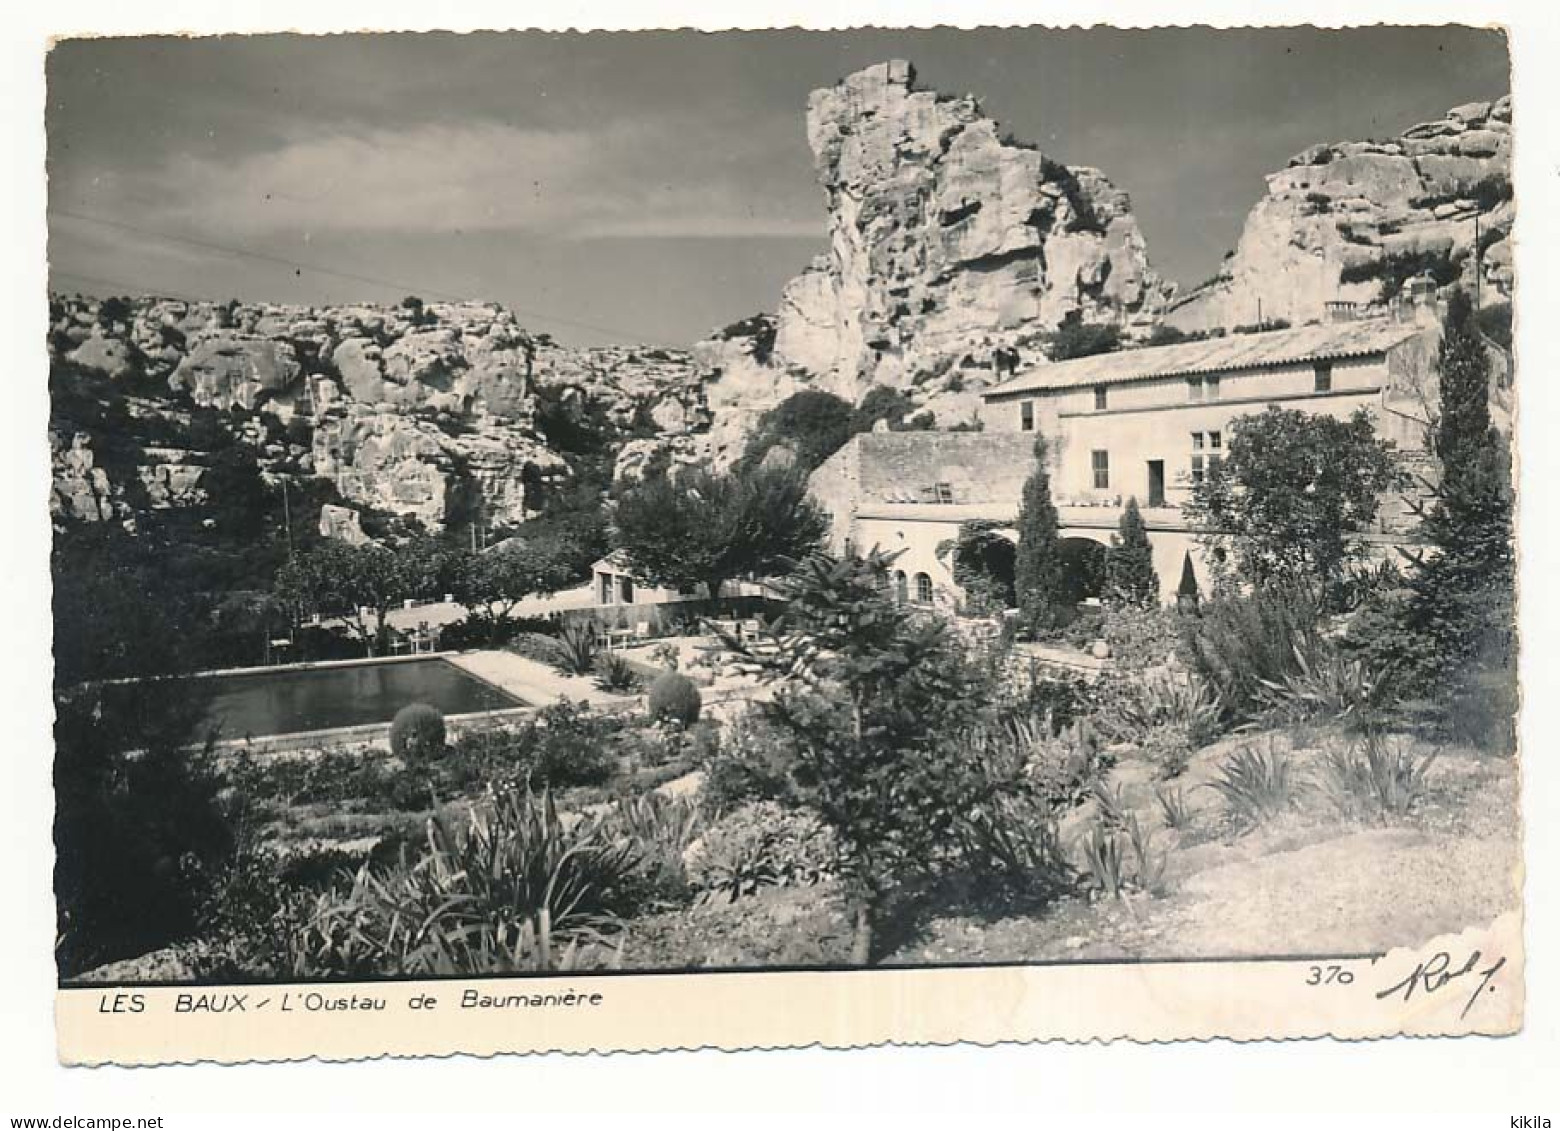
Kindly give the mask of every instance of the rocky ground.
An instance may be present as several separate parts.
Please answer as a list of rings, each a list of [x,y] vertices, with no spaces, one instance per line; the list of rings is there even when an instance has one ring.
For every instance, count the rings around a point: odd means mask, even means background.
[[[1407,819],[1389,824],[1363,824],[1336,815],[1315,784],[1324,736],[1303,733],[1276,737],[1281,746],[1293,742],[1296,767],[1305,783],[1294,812],[1255,829],[1237,829],[1209,784],[1232,749],[1251,738],[1231,738],[1202,750],[1175,784],[1181,789],[1193,818],[1183,830],[1166,829],[1153,792],[1160,779],[1155,768],[1137,759],[1124,760],[1110,779],[1168,854],[1163,887],[1157,894],[1135,892],[1118,901],[1082,891],[1039,906],[949,907],[899,929],[885,962],[901,964],[1372,954],[1483,924],[1517,907],[1520,860],[1516,764],[1462,748],[1445,748],[1431,768],[1427,794]],[[637,921],[629,928],[625,966],[837,964],[848,961],[851,932],[834,888],[770,889],[755,897]],[[1092,800],[1066,819],[1062,838],[1076,861],[1079,838],[1097,814]]]

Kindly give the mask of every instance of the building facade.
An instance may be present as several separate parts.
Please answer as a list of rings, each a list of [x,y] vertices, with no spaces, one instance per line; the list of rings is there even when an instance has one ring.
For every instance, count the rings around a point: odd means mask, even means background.
[[[1209,563],[1182,511],[1197,481],[1219,464],[1237,419],[1275,406],[1346,418],[1363,408],[1408,464],[1426,464],[1427,427],[1439,395],[1434,371],[1441,329],[1432,303],[1422,302],[1389,315],[1356,320],[1344,309],[1329,323],[1127,350],[1039,366],[985,392],[978,433],[881,433],[858,436],[813,474],[814,495],[834,516],[834,545],[902,550],[897,581],[908,601],[953,606],[960,598],[947,551],[969,518],[1013,524],[1038,435],[1046,440],[1052,491],[1064,539],[1108,545],[1128,499],[1136,498],[1149,532],[1164,600],[1171,600],[1188,554],[1202,590],[1208,590]],[[1385,500],[1377,528],[1363,536],[1384,553],[1410,536],[1413,523],[1403,499]]]

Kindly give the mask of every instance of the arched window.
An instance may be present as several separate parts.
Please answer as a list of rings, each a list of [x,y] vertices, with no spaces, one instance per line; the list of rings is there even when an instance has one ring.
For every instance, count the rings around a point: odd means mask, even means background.
[[[908,602],[908,581],[907,576],[904,571],[895,571],[894,575],[895,593],[896,599],[899,603],[903,604]]]
[[[917,574],[915,578],[916,590],[916,603],[922,605],[930,605],[933,601],[933,588],[931,579],[928,574],[923,572]]]

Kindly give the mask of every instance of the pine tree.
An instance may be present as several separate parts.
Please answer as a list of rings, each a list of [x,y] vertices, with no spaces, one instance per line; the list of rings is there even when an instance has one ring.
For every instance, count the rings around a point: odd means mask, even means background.
[[[1059,598],[1063,577],[1058,518],[1050,490],[1047,446],[1043,436],[1037,435],[1034,447],[1035,467],[1024,485],[1017,522],[1018,546],[1015,562],[1015,592],[1023,623],[1032,631],[1051,627],[1058,623],[1063,612]]]
[[[1145,608],[1158,605],[1159,579],[1153,564],[1152,547],[1135,497],[1130,497],[1120,520],[1117,535],[1113,537],[1107,560],[1107,597],[1114,604]]]

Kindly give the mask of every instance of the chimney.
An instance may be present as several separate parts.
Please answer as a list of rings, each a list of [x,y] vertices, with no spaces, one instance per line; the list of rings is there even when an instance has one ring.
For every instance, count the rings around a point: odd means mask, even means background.
[[[1438,324],[1440,319],[1438,288],[1434,278],[1426,272],[1412,278],[1407,284],[1408,302],[1410,309],[1410,319],[1417,324],[1427,326]]]

